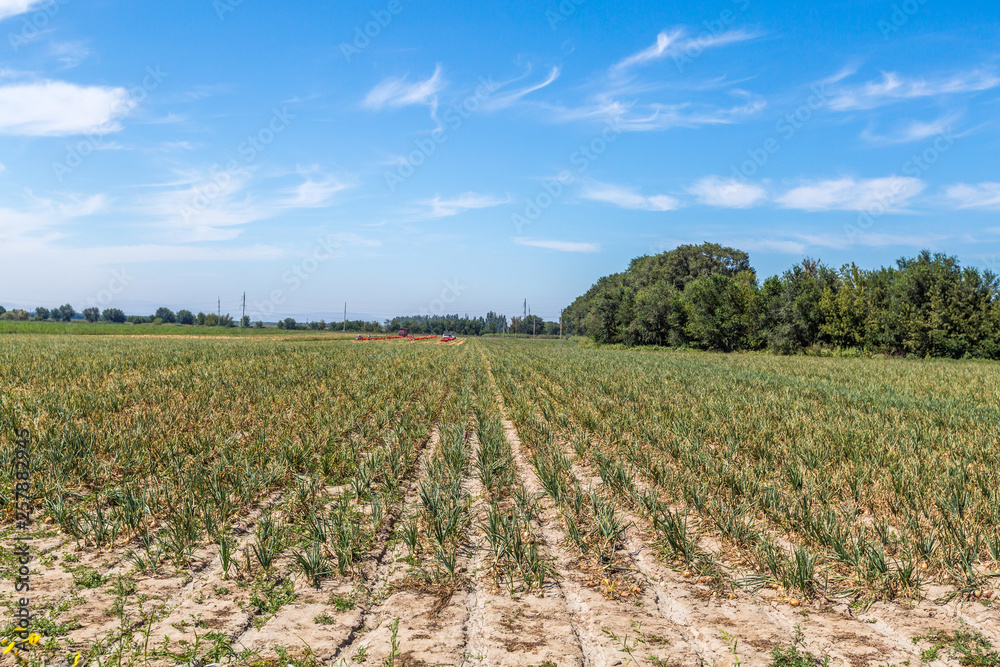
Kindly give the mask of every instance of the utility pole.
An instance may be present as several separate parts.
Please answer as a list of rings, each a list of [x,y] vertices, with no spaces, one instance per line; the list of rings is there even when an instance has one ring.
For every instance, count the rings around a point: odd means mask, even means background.
[[[246,294],[245,291],[243,295],[242,312],[241,323],[240,327],[244,327],[244,323],[246,319],[245,311],[246,301]]]
[[[523,316],[522,321],[527,318],[527,314],[528,314],[526,299],[524,301],[524,312]]]
[[[218,300],[218,315],[221,319],[221,297],[219,297]]]

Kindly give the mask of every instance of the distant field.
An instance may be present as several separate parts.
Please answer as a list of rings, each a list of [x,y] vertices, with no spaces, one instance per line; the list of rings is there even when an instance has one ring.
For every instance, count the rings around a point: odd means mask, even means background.
[[[41,657],[59,660],[78,651],[124,664],[177,664],[197,658],[243,664],[380,664],[734,665],[811,664],[774,661],[773,651],[809,653],[847,665],[918,664],[936,642],[941,645],[935,664],[1000,664],[991,647],[1000,643],[1000,617],[993,597],[1000,555],[1000,366],[990,362],[785,357],[648,350],[591,350],[561,341],[470,339],[463,345],[412,342],[352,343],[330,333],[73,324],[66,331],[172,335],[165,337],[38,335],[2,323],[0,343],[0,464],[11,470],[15,429],[31,430],[38,558],[31,569]],[[11,510],[7,505],[0,569],[13,567]],[[13,585],[0,590],[7,605],[14,600]]]
[[[38,322],[0,321],[0,334],[102,335],[155,336],[208,336],[219,337],[293,335],[307,335],[324,336],[332,338],[356,337],[357,333],[326,330],[322,331],[308,330],[285,330],[274,327],[257,328],[189,326],[172,324],[162,325],[143,324],[139,325],[100,322],[92,323],[82,321],[64,322]]]

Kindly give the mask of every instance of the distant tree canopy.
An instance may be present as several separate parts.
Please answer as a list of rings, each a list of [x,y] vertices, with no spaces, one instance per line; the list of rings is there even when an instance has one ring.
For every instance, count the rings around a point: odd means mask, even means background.
[[[115,308],[110,308],[103,311],[101,317],[102,320],[113,323],[124,323],[127,319],[125,313],[119,309]]]
[[[153,316],[153,320],[158,319],[165,323],[172,323],[176,322],[176,316],[174,312],[168,308],[164,307],[158,308]]]
[[[68,304],[64,305],[52,310],[50,316],[55,320],[60,320],[66,322],[70,322],[75,315],[77,314],[74,308]]]
[[[447,315],[420,315],[405,317],[398,317],[385,321],[383,328],[387,331],[393,331],[405,328],[414,334],[433,334],[437,335],[447,332],[451,332],[464,336],[476,336],[484,334],[506,333],[508,331],[507,318],[491,311],[484,317],[477,317],[461,316],[457,314]]]
[[[810,258],[759,285],[746,252],[707,243],[697,246],[687,245],[659,255],[635,259],[624,273],[603,277],[565,311],[569,332],[588,335],[601,343],[684,346],[723,351],[768,349],[780,353],[792,353],[811,347],[852,348],[897,355],[1000,358],[1000,283],[993,273],[961,266],[956,258],[923,250],[917,257],[899,259],[894,267],[864,270],[850,263],[838,271]]]
[[[534,314],[522,321],[515,317],[509,322],[506,316],[490,311],[484,318],[455,315],[420,315],[387,319],[382,322],[358,320],[344,322],[319,320],[300,323],[290,316],[276,323],[279,329],[292,330],[308,329],[373,333],[395,332],[405,328],[415,334],[439,334],[449,331],[465,336],[512,333],[525,334],[551,335],[560,333],[559,322],[546,322]],[[95,307],[87,307],[81,315],[89,322],[126,323],[134,325],[149,325],[175,324],[217,327],[251,327],[251,318],[245,315],[238,321],[231,316],[200,312],[196,315],[186,308],[175,312],[166,307],[160,307],[151,315],[127,315],[119,308],[109,308],[102,311]],[[78,314],[70,304],[52,308],[37,307],[33,314],[35,321],[50,320],[68,322]],[[0,316],[5,315],[7,320],[31,318],[27,312],[19,310],[9,313],[0,305]],[[264,328],[264,322],[258,321],[252,325],[257,328]]]

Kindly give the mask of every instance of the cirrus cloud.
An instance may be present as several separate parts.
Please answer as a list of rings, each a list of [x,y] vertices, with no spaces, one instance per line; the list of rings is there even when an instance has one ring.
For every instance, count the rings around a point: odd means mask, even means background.
[[[433,75],[426,80],[407,83],[407,77],[385,79],[370,91],[363,102],[364,107],[375,110],[380,110],[386,107],[402,107],[414,105],[422,105],[436,107],[438,96],[444,87],[442,68],[438,64]]]
[[[979,69],[936,79],[908,78],[893,72],[883,72],[880,80],[867,82],[856,86],[847,86],[837,91],[829,103],[831,109],[841,111],[868,110],[894,103],[923,98],[941,98],[945,96],[983,91],[1000,86],[1000,79],[991,72]]]
[[[716,176],[710,176],[701,179],[687,190],[692,194],[695,195],[699,203],[710,206],[726,208],[749,208],[767,199],[767,194],[763,187],[754,184],[741,182],[735,179],[723,179]]]
[[[595,253],[601,250],[600,244],[594,243],[561,241],[555,240],[536,239],[524,237],[515,237],[513,240],[515,244],[523,246],[541,248],[559,252],[582,253]]]
[[[594,183],[585,190],[581,196],[586,199],[612,204],[627,209],[653,211],[667,211],[674,210],[680,207],[680,202],[675,198],[665,195],[644,196],[631,189],[609,184],[599,183]]]
[[[424,216],[430,218],[440,218],[454,216],[469,210],[489,208],[505,204],[510,202],[510,198],[498,198],[493,196],[480,194],[472,192],[468,192],[451,198],[444,198],[437,196],[430,200],[426,200],[420,203],[430,207],[430,211]]]
[[[926,184],[920,179],[909,177],[890,176],[889,177],[857,180],[849,177],[809,183],[792,189],[775,199],[782,207],[813,212],[838,210],[853,211],[865,211],[876,209],[888,213],[903,212],[907,203],[926,189]]]
[[[947,188],[946,195],[961,209],[983,209],[1000,210],[1000,183],[992,182],[987,182],[974,185],[962,184],[956,184]]]
[[[613,67],[613,71],[620,71],[632,67],[668,57],[691,53],[698,54],[708,49],[751,40],[761,36],[760,33],[736,30],[715,34],[706,33],[689,38],[685,29],[681,28],[675,28],[672,30],[659,33],[655,44],[622,60]]]

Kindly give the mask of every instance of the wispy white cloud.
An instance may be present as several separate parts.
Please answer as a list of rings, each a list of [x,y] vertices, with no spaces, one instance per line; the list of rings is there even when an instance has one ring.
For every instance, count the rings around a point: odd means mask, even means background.
[[[327,175],[320,175],[319,177],[307,176],[304,182],[288,190],[285,197],[278,200],[281,205],[291,209],[314,208],[326,206],[333,200],[334,195],[345,190],[350,189],[352,185],[333,176]]]
[[[768,106],[763,99],[755,99],[747,103],[729,107],[723,107],[687,102],[676,104],[653,103],[649,104],[623,103],[619,101],[604,98],[593,104],[576,107],[547,107],[557,122],[597,121],[608,124],[624,132],[660,131],[676,128],[696,128],[705,126],[734,124],[757,114]]]
[[[973,185],[965,184],[957,184],[947,187],[946,196],[960,209],[979,209],[1000,210],[1000,183],[994,182],[985,182]]]
[[[611,184],[597,183],[592,183],[584,189],[581,195],[585,199],[607,203],[628,209],[652,211],[667,211],[674,210],[680,207],[680,202],[675,198],[665,195],[644,196],[631,189]]]
[[[907,121],[894,131],[884,135],[879,135],[869,129],[862,133],[862,138],[873,144],[880,145],[892,145],[920,141],[934,136],[950,134],[954,124],[958,121],[962,114],[958,113],[953,113],[941,117],[935,120],[925,122],[921,121]]]
[[[622,60],[597,76],[587,87],[593,92],[579,103],[538,103],[538,107],[547,111],[556,123],[593,122],[608,124],[623,132],[659,131],[738,123],[758,114],[768,106],[763,97],[737,87],[723,75],[694,81],[671,76],[669,81],[644,77],[637,70],[643,65],[671,57],[676,60],[680,73],[686,63],[710,49],[755,39],[760,33],[737,30],[712,35],[708,34],[689,36],[682,27],[660,32],[655,44]],[[683,98],[670,100],[654,97],[669,89],[675,92],[683,91]]]
[[[490,208],[511,202],[510,197],[502,198],[470,192],[451,198],[444,198],[437,196],[430,200],[425,200],[418,203],[431,209],[422,217],[431,218],[451,217],[470,210]]]
[[[749,208],[767,200],[767,191],[759,185],[741,182],[735,179],[723,179],[716,176],[708,176],[700,180],[687,190],[695,196],[700,203],[709,206],[728,208]]]
[[[559,78],[561,71],[560,67],[552,67],[546,78],[539,82],[531,84],[517,90],[501,94],[499,93],[495,94],[485,102],[485,106],[489,109],[496,110],[510,107],[532,93],[543,89],[551,85]],[[501,89],[511,83],[513,82],[507,82],[501,85]],[[516,80],[519,80],[524,77],[520,77]]]
[[[274,246],[260,245],[224,248],[204,246],[149,244],[122,246],[105,246],[84,249],[80,254],[85,255],[85,263],[97,265],[129,264],[157,262],[249,262],[271,261],[279,259],[287,255],[286,250]]]
[[[140,121],[142,124],[153,125],[176,124],[188,121],[188,116],[171,112],[162,117],[150,118]]]
[[[714,35],[708,34],[691,37],[687,36],[686,30],[682,28],[676,28],[659,33],[655,44],[622,60],[611,69],[615,72],[620,72],[629,68],[665,58],[703,52],[705,50],[750,40],[760,37],[760,33],[738,30],[725,32]]]
[[[155,150],[158,150],[166,152],[186,152],[196,150],[198,146],[190,141],[186,140],[182,140],[180,141],[167,141],[161,142]]]
[[[699,107],[689,103],[674,105],[654,104],[647,106],[648,113],[644,114],[640,108],[638,114],[624,114],[615,120],[625,131],[648,131],[663,130],[679,127],[693,128],[710,125],[723,125],[732,124],[757,114],[765,108],[767,104],[762,100],[758,99],[745,104],[722,108],[705,106]]]
[[[925,189],[926,185],[921,179],[908,177],[890,176],[891,177],[858,180],[848,177],[809,183],[792,189],[775,199],[784,208],[816,212],[836,210],[865,211],[876,210],[882,213],[894,213],[903,212],[908,203]]]
[[[613,69],[618,70],[622,70],[632,66],[656,60],[666,56],[670,47],[682,38],[684,34],[684,29],[676,28],[670,32],[665,31],[658,34],[657,39],[655,44],[645,49],[626,58],[615,65]]]
[[[407,77],[385,79],[373,88],[368,94],[363,102],[364,107],[375,110],[380,110],[387,107],[402,107],[414,105],[422,105],[436,107],[438,102],[438,97],[445,85],[441,67],[439,64],[430,78],[412,83],[407,83]]]
[[[121,130],[119,119],[136,106],[125,89],[94,86],[82,86],[56,81],[43,82],[0,86],[0,134],[32,136],[65,136],[100,131],[104,133]]]
[[[796,235],[807,247],[845,249],[855,246],[872,247],[877,248],[894,246],[916,248],[937,248],[950,237],[940,234],[907,234],[903,235],[887,233],[866,232],[861,234],[854,234],[849,236],[845,234],[821,234],[817,235],[801,234]]]
[[[867,82],[856,86],[846,86],[834,91],[828,106],[834,110],[843,111],[866,110],[903,101],[924,98],[939,98],[944,96],[968,93],[992,89],[1000,85],[1000,78],[991,72],[980,69],[935,79],[909,78],[893,72],[883,72],[881,79]]]
[[[161,192],[144,195],[133,207],[133,213],[157,221],[172,240],[181,243],[233,240],[242,234],[244,228],[251,223],[274,219],[291,212],[332,206],[336,194],[353,187],[351,183],[337,177],[312,171],[300,171],[301,182],[289,187],[277,188],[266,186],[264,178],[258,178],[249,170],[221,175],[217,172],[191,170],[178,172],[176,180],[160,185]]]
[[[515,237],[513,240],[515,244],[523,246],[542,248],[559,252],[580,253],[595,253],[601,250],[600,244],[594,243],[561,241],[553,240],[536,239],[524,237]]]
[[[48,0],[0,0],[0,20],[28,12],[48,2]]]
[[[89,48],[84,42],[52,42],[49,47],[50,56],[56,60],[62,65],[64,69],[71,69],[80,65],[91,53]]]
[[[85,196],[76,195],[55,199],[36,196],[28,190],[24,207],[0,207],[0,238],[8,242],[18,238],[56,238],[62,235],[61,227],[76,221],[108,210],[109,200],[102,194]]]
[[[262,244],[241,247],[195,246],[184,244],[137,244],[124,246],[101,246],[89,248],[79,254],[86,256],[85,263],[99,265],[129,264],[155,262],[262,262],[278,260],[293,254],[281,247]],[[352,233],[336,233],[325,235],[325,240],[333,243],[339,248],[332,251],[331,256],[338,257],[347,255],[351,248],[373,248],[382,246],[381,241]]]

